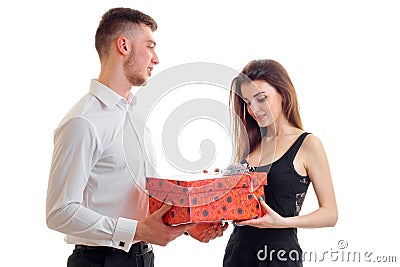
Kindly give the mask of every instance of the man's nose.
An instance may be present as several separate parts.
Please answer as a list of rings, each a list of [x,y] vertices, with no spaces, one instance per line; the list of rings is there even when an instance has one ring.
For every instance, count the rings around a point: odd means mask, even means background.
[[[157,55],[154,51],[153,55],[152,62],[154,65],[159,64],[159,60]]]

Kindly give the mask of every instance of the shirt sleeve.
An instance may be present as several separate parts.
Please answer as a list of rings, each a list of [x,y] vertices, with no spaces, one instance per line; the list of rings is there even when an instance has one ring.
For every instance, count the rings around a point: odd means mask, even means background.
[[[71,235],[90,240],[105,241],[111,241],[114,247],[128,251],[132,243],[136,229],[137,221],[124,218],[112,218],[98,213],[83,206],[83,193],[86,187],[89,177],[90,172],[100,156],[102,149],[95,127],[89,122],[83,118],[74,118],[62,124],[55,132],[54,139],[54,148],[52,161],[49,178],[46,205],[46,221],[49,228],[66,234]]]

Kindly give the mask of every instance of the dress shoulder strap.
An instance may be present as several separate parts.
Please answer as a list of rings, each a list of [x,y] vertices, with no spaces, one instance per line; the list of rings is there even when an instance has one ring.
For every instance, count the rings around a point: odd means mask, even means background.
[[[307,132],[305,132],[301,134],[289,149],[287,152],[287,156],[288,156],[290,161],[293,161],[295,157],[303,142],[307,135],[311,134]]]

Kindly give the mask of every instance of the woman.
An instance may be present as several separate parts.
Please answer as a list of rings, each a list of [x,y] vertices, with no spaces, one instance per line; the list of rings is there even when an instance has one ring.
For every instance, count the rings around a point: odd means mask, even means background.
[[[235,161],[247,164],[256,172],[268,172],[268,183],[265,187],[265,202],[262,196],[259,201],[266,214],[262,217],[240,222],[234,229],[226,248],[224,259],[224,266],[302,266],[302,252],[297,239],[297,228],[313,228],[333,226],[337,223],[337,210],[335,196],[327,159],[321,141],[315,136],[304,131],[299,113],[296,92],[287,72],[278,62],[271,60],[254,60],[247,64],[240,75],[233,80],[231,88],[231,99],[230,103],[234,112],[234,126],[237,145],[235,152]],[[312,182],[320,207],[312,213],[298,216],[310,182]]]

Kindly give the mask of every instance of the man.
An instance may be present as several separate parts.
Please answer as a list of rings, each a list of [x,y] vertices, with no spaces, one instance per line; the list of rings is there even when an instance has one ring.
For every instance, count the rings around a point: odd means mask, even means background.
[[[134,162],[135,170],[129,169],[125,160],[123,145],[123,136],[124,122],[135,103],[134,98],[130,91],[132,86],[140,86],[146,83],[154,67],[159,61],[155,51],[156,43],[151,33],[157,29],[157,23],[149,16],[139,11],[127,8],[113,8],[104,14],[96,32],[95,45],[100,58],[101,70],[97,80],[92,80],[89,93],[80,100],[65,117],[55,131],[54,138],[54,150],[49,179],[46,208],[47,224],[49,228],[66,234],[66,243],[75,244],[75,248],[68,260],[68,266],[153,266],[154,257],[150,243],[164,246],[185,232],[194,233],[193,225],[167,226],[162,222],[162,215],[172,207],[166,204],[156,212],[148,216],[147,196],[139,185],[145,178],[147,167],[154,165],[152,149],[141,143],[138,137],[134,143],[135,155]],[[190,234],[197,239],[205,243],[221,234],[227,228],[219,226],[211,226],[200,235]],[[135,115],[129,118],[133,124],[140,123]]]

